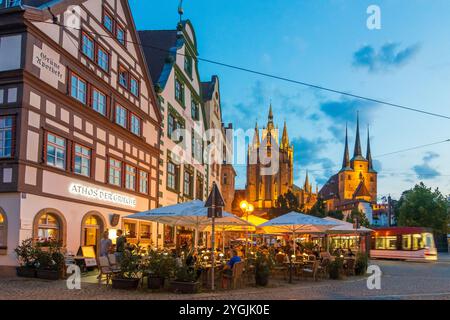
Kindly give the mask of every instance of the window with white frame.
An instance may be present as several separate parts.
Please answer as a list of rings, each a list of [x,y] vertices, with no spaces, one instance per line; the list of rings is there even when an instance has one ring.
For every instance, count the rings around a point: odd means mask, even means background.
[[[84,104],[86,104],[87,98],[86,100],[87,92],[87,85],[86,81],[82,80],[81,78],[74,74],[72,74],[71,77],[71,96],[79,101]]]
[[[131,190],[135,191],[136,189],[136,168],[132,166],[127,164],[125,167],[125,188]]]
[[[74,173],[80,175],[88,177],[92,176],[91,175],[91,151],[90,149],[80,145],[76,144],[75,143],[74,152]]]
[[[148,174],[146,171],[142,171],[142,169],[139,174],[139,192],[144,194],[148,194]]]
[[[0,158],[8,158],[12,157],[13,148],[14,144],[14,120],[13,116],[0,116]]]
[[[130,129],[132,133],[138,136],[140,136],[141,132],[141,119],[135,115],[133,113],[131,116],[131,127]]]
[[[122,187],[122,162],[113,158],[110,158],[109,161],[109,184],[120,187],[121,185]]]
[[[92,91],[92,108],[99,113],[105,116],[106,116],[107,103],[107,99],[105,94],[94,88]]]
[[[116,105],[115,114],[115,122],[124,128],[127,128],[127,110],[123,107],[119,105]]]
[[[61,169],[66,170],[66,139],[63,138],[51,133],[47,133],[46,150],[46,161],[47,165]]]

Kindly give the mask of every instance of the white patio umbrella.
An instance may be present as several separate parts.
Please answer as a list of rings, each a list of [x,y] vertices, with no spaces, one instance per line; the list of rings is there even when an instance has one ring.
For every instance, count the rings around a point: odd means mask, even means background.
[[[151,210],[134,214],[126,217],[126,218],[141,220],[150,221],[173,226],[181,226],[193,228],[195,231],[195,246],[197,249],[198,241],[198,234],[199,230],[211,224],[213,219],[208,218],[208,210],[205,206],[205,202],[198,200],[194,200],[194,201],[158,208]],[[242,219],[230,213],[223,212],[223,217],[215,220],[215,224],[221,226],[253,226]]]
[[[346,233],[370,233],[374,231],[370,229],[362,226],[358,229],[354,229],[354,228],[353,224],[345,221],[340,220],[330,217],[326,217],[325,220],[333,222],[337,224],[337,225],[327,230],[327,233],[333,234]]]
[[[337,225],[337,223],[335,222],[296,212],[291,212],[284,215],[280,216],[258,226],[272,233],[276,232],[281,233],[292,233],[293,239],[295,239],[295,234],[300,232],[305,233],[323,232]],[[294,256],[295,254],[295,244],[294,246]]]

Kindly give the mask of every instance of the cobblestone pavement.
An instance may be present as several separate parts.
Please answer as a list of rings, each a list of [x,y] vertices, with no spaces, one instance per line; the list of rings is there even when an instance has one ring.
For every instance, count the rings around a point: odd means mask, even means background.
[[[374,260],[371,264],[379,265],[383,273],[381,281],[381,290],[367,290],[366,277],[351,277],[346,280],[335,281],[331,280],[323,280],[316,282],[309,280],[296,281],[292,284],[287,284],[284,280],[272,281],[268,288],[249,287],[241,290],[221,291],[215,293],[205,292],[194,295],[181,295],[170,293],[154,293],[143,290],[130,292],[117,290],[95,283],[95,277],[83,278],[82,290],[68,290],[65,281],[54,282],[30,279],[0,279],[0,299],[24,299],[28,300],[41,299],[88,299],[93,300],[116,299],[149,300],[168,299],[172,300],[179,299],[206,300],[210,299],[225,300],[257,300],[338,299],[443,299],[450,300],[450,263],[445,261],[436,263],[424,263],[381,261]]]

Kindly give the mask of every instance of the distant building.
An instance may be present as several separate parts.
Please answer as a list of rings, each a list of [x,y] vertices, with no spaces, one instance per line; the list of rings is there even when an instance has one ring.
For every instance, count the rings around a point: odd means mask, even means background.
[[[365,158],[362,154],[360,138],[359,118],[358,116],[356,132],[356,138],[353,159],[349,158],[348,132],[346,128],[345,147],[342,167],[339,172],[331,177],[319,192],[319,197],[325,201],[327,211],[341,211],[346,215],[350,214],[352,210],[357,209],[365,213],[370,222],[373,223],[375,212],[379,217],[385,208],[377,204],[377,173],[374,168],[370,144],[370,135],[368,130],[367,147],[367,152]]]
[[[294,149],[289,140],[288,131],[286,123],[284,125],[282,136],[280,141],[278,127],[274,125],[274,120],[272,106],[270,106],[267,126],[263,128],[261,136],[259,131],[258,124],[256,124],[253,140],[248,149],[247,162],[247,182],[245,192],[245,200],[254,205],[256,215],[266,215],[273,209],[278,207],[278,200],[279,196],[283,196],[289,192],[292,192],[298,200],[300,208],[307,210],[311,208],[317,201],[317,192],[313,193],[313,188],[307,175],[303,188],[294,185]],[[235,212],[239,212],[239,201],[234,201],[233,208]],[[242,198],[244,193],[238,189],[235,196]],[[261,154],[265,154],[269,158],[262,161]]]

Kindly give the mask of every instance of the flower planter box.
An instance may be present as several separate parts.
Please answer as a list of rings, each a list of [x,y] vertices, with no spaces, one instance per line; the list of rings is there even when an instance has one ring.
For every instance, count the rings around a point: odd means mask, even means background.
[[[148,276],[148,289],[157,290],[164,288],[165,280],[165,278],[163,277],[152,276]]]
[[[200,283],[198,282],[188,282],[172,281],[170,284],[170,290],[175,293],[190,294],[196,293],[199,291]]]
[[[37,278],[47,280],[52,280],[54,281],[62,279],[61,273],[60,271],[48,270],[39,270],[38,268],[37,273]]]
[[[130,290],[136,290],[138,287],[140,279],[124,279],[118,278],[114,279],[113,277],[112,282],[112,287],[113,289]]]
[[[23,267],[17,267],[16,269],[16,273],[18,277],[32,278],[36,278],[37,274],[37,272],[35,268]]]

